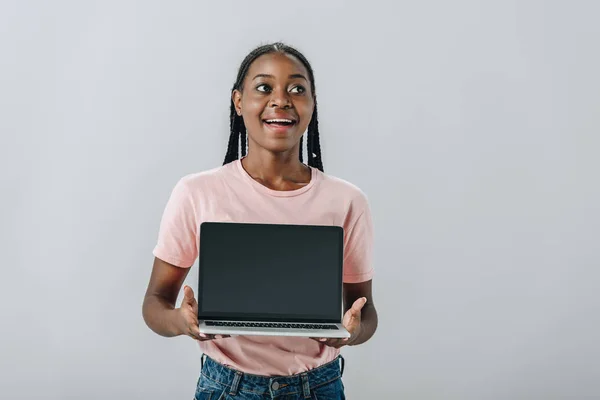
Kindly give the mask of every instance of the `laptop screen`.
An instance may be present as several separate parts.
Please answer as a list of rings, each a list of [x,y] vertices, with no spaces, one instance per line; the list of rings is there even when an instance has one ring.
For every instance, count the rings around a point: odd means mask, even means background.
[[[202,223],[200,233],[198,296],[199,319],[307,322],[341,322],[342,309],[343,228],[333,226],[280,225],[262,224],[219,223]]]

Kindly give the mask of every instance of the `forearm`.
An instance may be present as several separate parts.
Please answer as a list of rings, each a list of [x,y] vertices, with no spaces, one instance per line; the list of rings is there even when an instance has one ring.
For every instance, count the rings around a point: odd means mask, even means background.
[[[358,335],[352,341],[349,345],[354,346],[364,343],[370,339],[374,334],[377,328],[378,322],[378,317],[377,312],[374,305],[368,303],[361,309],[361,317],[360,330]]]
[[[174,306],[164,299],[158,296],[150,295],[144,298],[142,314],[143,313],[144,320],[149,328],[156,333],[165,337],[174,337],[182,334],[176,322],[178,316]]]

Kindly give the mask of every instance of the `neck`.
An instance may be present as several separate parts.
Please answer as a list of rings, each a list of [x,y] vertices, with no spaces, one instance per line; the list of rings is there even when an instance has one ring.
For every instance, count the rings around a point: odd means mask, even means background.
[[[246,157],[241,161],[244,168],[253,178],[268,182],[289,181],[300,182],[305,181],[307,177],[310,181],[310,169],[299,160],[299,146],[296,146],[292,149],[286,152],[276,153],[254,146],[249,146],[248,153]]]

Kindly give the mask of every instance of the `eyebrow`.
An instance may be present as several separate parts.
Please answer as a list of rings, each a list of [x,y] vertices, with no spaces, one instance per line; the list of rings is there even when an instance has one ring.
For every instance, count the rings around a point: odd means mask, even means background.
[[[289,79],[297,79],[295,78],[303,79],[308,82],[308,80],[304,75],[300,74],[291,74],[290,76],[289,74]],[[258,74],[252,79],[254,80],[258,78],[269,78],[273,79],[276,78],[272,75],[268,74]]]

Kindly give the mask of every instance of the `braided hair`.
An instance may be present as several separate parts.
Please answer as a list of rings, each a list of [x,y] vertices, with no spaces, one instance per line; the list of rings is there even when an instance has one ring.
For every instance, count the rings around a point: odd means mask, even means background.
[[[308,72],[311,88],[314,98],[314,110],[307,131],[307,145],[308,165],[323,171],[320,142],[319,137],[317,105],[315,90],[314,75],[310,64],[306,58],[297,50],[287,45],[278,42],[258,47],[248,54],[241,64],[238,73],[237,78],[232,89],[232,96],[235,90],[241,91],[242,89],[244,80],[251,64],[259,57],[265,54],[276,53],[281,53],[291,55],[298,59],[304,66]],[[226,155],[223,164],[224,165],[238,159],[240,150],[242,158],[246,155],[247,147],[247,133],[243,118],[236,113],[234,103],[232,97],[230,106],[230,135]],[[303,147],[303,138],[300,138],[299,162],[303,162],[302,145]]]

